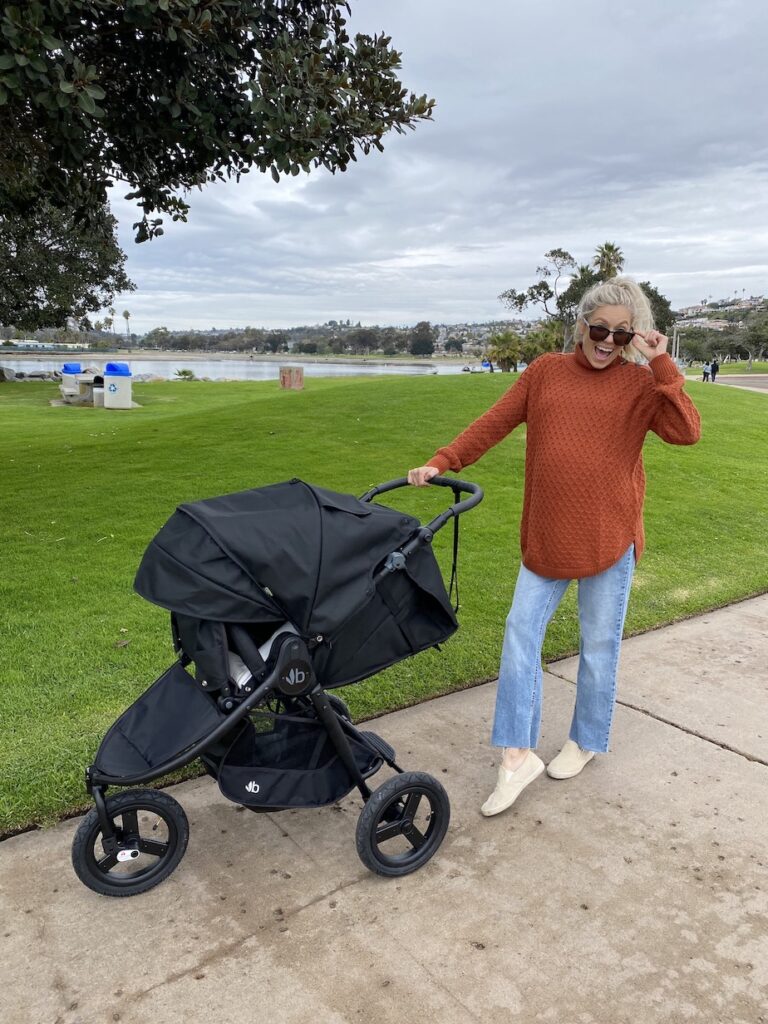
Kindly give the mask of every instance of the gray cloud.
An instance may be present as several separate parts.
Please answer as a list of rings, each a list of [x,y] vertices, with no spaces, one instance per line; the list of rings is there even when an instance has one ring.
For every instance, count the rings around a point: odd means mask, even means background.
[[[526,286],[546,249],[562,245],[584,262],[605,239],[622,245],[630,274],[653,281],[677,306],[746,288],[747,292],[768,292],[768,151],[764,107],[768,84],[763,51],[768,15],[763,5],[745,0],[610,3],[594,0],[579,3],[489,0],[470,9],[454,0],[360,2],[353,4],[353,29],[388,32],[404,55],[403,81],[417,93],[426,92],[438,99],[435,122],[387,140],[385,153],[363,157],[344,175],[319,171],[279,183],[256,174],[193,194],[190,223],[168,226],[164,238],[138,247],[131,241],[132,208],[120,199],[115,204],[130,272],[140,291],[119,301],[131,309],[138,330],[157,326],[290,325],[342,317],[382,323],[499,318],[504,312],[496,297],[504,288]]]

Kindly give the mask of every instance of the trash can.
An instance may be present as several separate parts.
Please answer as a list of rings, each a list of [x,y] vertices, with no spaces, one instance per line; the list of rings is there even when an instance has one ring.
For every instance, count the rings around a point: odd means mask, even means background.
[[[62,378],[61,386],[62,390],[72,394],[79,393],[79,386],[77,378],[83,371],[81,364],[79,362],[75,363],[63,363],[61,374]]]
[[[107,363],[104,373],[104,408],[109,409],[130,409],[132,405],[132,374],[127,363]]]

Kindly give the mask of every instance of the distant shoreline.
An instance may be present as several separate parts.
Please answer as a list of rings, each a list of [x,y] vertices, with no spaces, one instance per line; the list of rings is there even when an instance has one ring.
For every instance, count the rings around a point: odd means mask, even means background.
[[[140,360],[144,361],[167,360],[176,361],[180,363],[199,361],[231,361],[291,363],[333,363],[351,365],[368,364],[431,367],[439,364],[452,365],[479,361],[479,357],[459,357],[455,358],[440,356],[434,359],[411,358],[379,356],[359,357],[294,353],[244,353],[222,352],[210,353],[199,350],[181,352],[177,350],[126,350],[111,352],[92,351],[80,352],[64,352],[12,349],[0,348],[0,366],[4,357],[8,359],[25,359],[79,362],[83,363]]]

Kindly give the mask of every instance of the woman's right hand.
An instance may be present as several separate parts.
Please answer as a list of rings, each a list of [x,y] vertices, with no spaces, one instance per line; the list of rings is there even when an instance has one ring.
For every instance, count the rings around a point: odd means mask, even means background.
[[[416,486],[422,486],[427,485],[430,480],[439,474],[439,470],[432,466],[423,466],[409,470],[407,478],[409,484]]]

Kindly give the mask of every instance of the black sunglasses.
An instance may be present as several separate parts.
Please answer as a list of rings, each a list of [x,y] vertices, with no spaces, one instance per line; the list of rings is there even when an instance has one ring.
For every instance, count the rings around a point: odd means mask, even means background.
[[[595,342],[603,342],[612,334],[615,345],[624,346],[629,344],[635,336],[635,332],[625,329],[620,328],[615,330],[611,330],[602,325],[593,325],[589,324],[585,317],[581,317],[588,326],[590,339]]]

